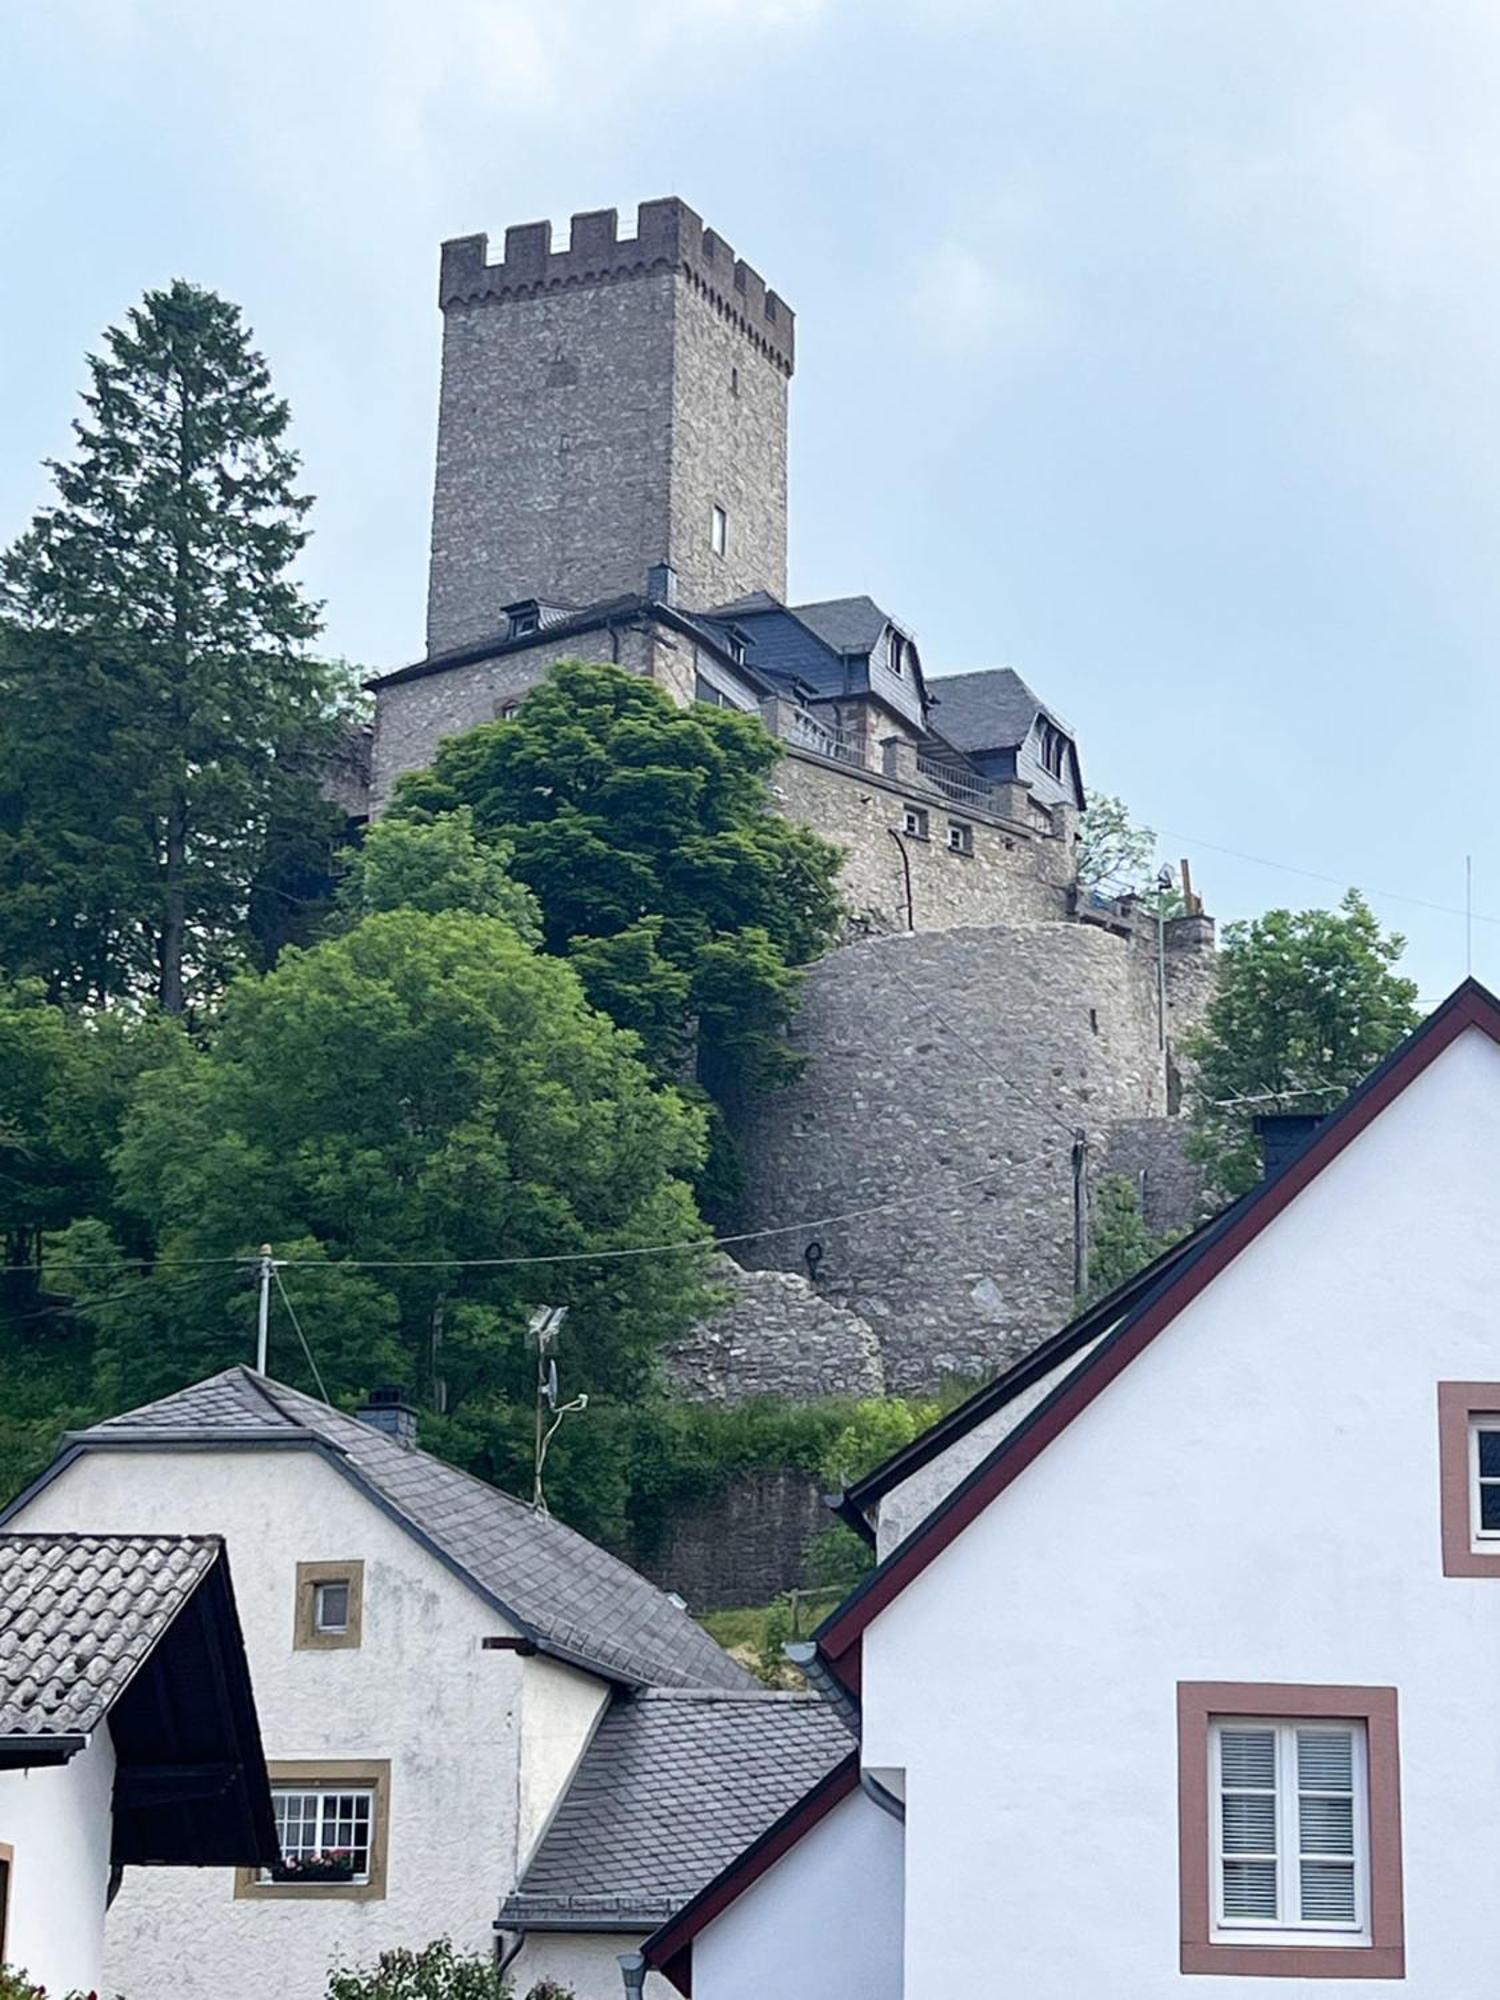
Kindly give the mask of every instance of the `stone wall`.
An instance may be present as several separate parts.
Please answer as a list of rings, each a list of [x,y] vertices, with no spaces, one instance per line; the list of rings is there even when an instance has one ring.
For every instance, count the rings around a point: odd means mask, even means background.
[[[1060,922],[887,936],[848,944],[810,969],[793,1042],[810,1060],[797,1086],[743,1107],[738,1122],[746,1172],[743,1226],[780,1229],[802,1218],[869,1208],[878,1212],[801,1235],[777,1235],[745,1245],[741,1254],[751,1264],[806,1270],[810,1242],[820,1290],[875,1327],[890,1391],[930,1388],[945,1376],[988,1377],[1066,1321],[1073,1311],[1076,1245],[1075,1144],[1081,1134],[1087,1175],[1106,1170],[1115,1124],[1165,1116],[1168,1064],[1158,1043],[1156,955],[1149,943],[1088,925]],[[1168,1041],[1180,1035],[1186,1001],[1175,1006],[1169,982]]]
[[[695,1401],[734,1404],[759,1395],[811,1401],[824,1396],[874,1397],[884,1392],[884,1375],[878,1340],[868,1322],[826,1295],[800,1273],[768,1269],[744,1270],[727,1257],[717,1260],[714,1278],[727,1294],[723,1308],[693,1329],[665,1357],[669,1379],[680,1392]]]
[[[844,848],[847,858],[841,878],[841,892],[855,919],[878,931],[932,930],[967,924],[1044,922],[1064,918],[1077,865],[1076,841],[1071,831],[1060,837],[1021,824],[1007,825],[946,800],[924,781],[905,786],[886,776],[790,748],[770,776],[779,810]],[[907,835],[902,828],[908,804],[927,814],[927,837]],[[949,845],[949,825],[955,823],[970,830],[972,853],[953,852]]]
[[[1145,1227],[1157,1235],[1176,1235],[1191,1229],[1202,1217],[1205,1188],[1204,1171],[1187,1156],[1188,1128],[1182,1118],[1124,1119],[1111,1128],[1106,1144],[1103,1173],[1128,1177],[1138,1188]]]
[[[629,1560],[653,1581],[683,1597],[692,1611],[766,1604],[786,1590],[807,1584],[805,1553],[811,1538],[833,1526],[833,1517],[823,1503],[816,1481],[798,1470],[777,1468],[745,1474],[727,1492],[698,1507],[683,1509],[674,1516],[665,1545],[653,1552],[629,1551]]]
[[[427,767],[443,739],[496,719],[507,703],[517,700],[543,679],[557,660],[574,657],[611,659],[634,672],[650,673],[656,653],[652,631],[624,625],[610,634],[595,633],[537,644],[498,656],[384,680],[377,690],[370,811],[377,816],[389,803],[397,778],[408,771]]]

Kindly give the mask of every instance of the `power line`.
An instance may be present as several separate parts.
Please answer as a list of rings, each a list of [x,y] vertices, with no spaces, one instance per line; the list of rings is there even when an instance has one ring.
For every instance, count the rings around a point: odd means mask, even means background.
[[[1357,885],[1355,875],[1337,876],[1253,854],[1170,829],[1160,829],[1160,837],[1266,868],[1348,890]],[[1405,904],[1435,913],[1492,925],[1500,925],[1500,918],[1387,889],[1367,887],[1360,892],[1377,899]]]
[[[31,1312],[7,1316],[9,1324],[20,1324],[33,1319],[71,1317],[109,1304],[157,1296],[161,1290],[175,1291],[206,1282],[211,1274],[206,1272],[195,1276],[163,1281],[162,1285],[147,1291],[145,1280],[139,1281],[122,1290],[84,1300],[69,1299],[64,1303],[36,1309]],[[36,1267],[23,1267],[34,1274]]]
[[[279,1262],[272,1261],[271,1273],[282,1301],[285,1306],[322,1399],[326,1404],[330,1399],[300,1322],[282,1280]]]

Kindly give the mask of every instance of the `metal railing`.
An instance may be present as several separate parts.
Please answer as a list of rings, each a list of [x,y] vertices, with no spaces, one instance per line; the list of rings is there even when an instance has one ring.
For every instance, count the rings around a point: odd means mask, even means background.
[[[832,760],[863,766],[865,762],[863,737],[823,722],[804,710],[794,709],[789,712],[783,709],[782,714],[784,740]]]
[[[993,810],[992,802],[996,788],[981,775],[973,770],[923,753],[919,750],[916,756],[917,770],[949,800],[983,810]]]

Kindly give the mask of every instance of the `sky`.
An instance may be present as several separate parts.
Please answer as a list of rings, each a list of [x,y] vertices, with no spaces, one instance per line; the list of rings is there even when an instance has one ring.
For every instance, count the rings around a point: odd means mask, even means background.
[[[435,300],[439,241],[533,219],[681,194],[799,313],[792,409],[792,598],[868,592],[916,633],[929,674],[1009,664],[1077,729],[1088,783],[1124,797],[1223,920],[1329,901],[1355,883],[1409,940],[1407,966],[1430,1001],[1472,969],[1500,985],[1500,339],[1500,11],[1491,0],[868,0],[261,0],[252,8],[178,0],[0,1],[0,544],[48,497],[44,458],[66,453],[86,353],[147,287],[185,276],[239,302],[286,398],[315,507],[305,580],[325,606],[327,647],[377,671],[420,656],[440,332]]]

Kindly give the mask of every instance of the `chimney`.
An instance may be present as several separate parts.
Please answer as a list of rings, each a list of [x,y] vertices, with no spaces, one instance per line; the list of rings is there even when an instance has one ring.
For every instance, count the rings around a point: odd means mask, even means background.
[[[384,1434],[406,1449],[415,1449],[418,1437],[418,1414],[414,1407],[406,1402],[402,1391],[394,1386],[381,1386],[372,1390],[366,1403],[357,1413],[359,1421]]]
[[[1261,1143],[1263,1160],[1263,1179],[1273,1179],[1294,1155],[1299,1151],[1323,1121],[1323,1115],[1312,1113],[1274,1113],[1257,1115],[1253,1122],[1253,1128]]]

